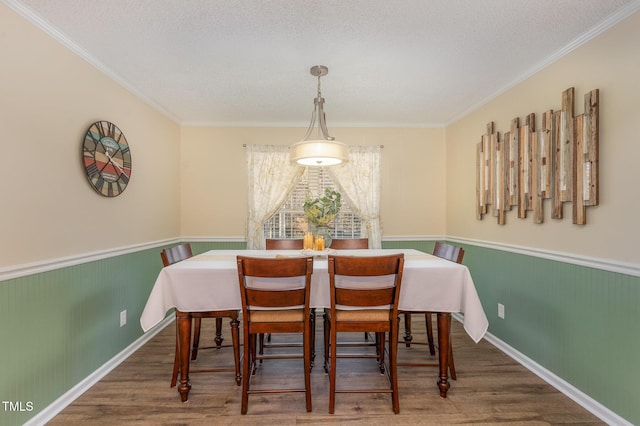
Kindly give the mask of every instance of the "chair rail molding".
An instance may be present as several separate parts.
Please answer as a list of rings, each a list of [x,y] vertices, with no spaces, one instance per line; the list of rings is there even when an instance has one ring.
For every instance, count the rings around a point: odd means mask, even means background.
[[[161,240],[145,243],[115,248],[69,256],[16,265],[0,268],[0,282],[7,280],[68,267],[127,254],[155,248],[166,245],[177,243],[181,241],[178,237],[170,239]]]
[[[488,248],[507,252],[520,254],[577,265],[606,271],[613,272],[640,277],[640,264],[592,257],[571,253],[528,247],[508,244],[451,236],[444,238],[448,241]]]

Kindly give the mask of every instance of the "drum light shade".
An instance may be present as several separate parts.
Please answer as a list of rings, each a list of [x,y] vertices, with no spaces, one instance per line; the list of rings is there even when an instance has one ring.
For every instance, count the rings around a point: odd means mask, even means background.
[[[348,146],[341,142],[328,140],[305,140],[292,145],[290,149],[290,154],[291,160],[306,166],[327,166],[336,165],[348,161],[348,157],[349,151]]]

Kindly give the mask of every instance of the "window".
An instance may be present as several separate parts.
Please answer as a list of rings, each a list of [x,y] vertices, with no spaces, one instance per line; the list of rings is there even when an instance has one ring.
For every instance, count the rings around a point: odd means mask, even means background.
[[[264,231],[266,238],[302,238],[307,227],[303,206],[307,196],[316,197],[323,193],[326,188],[332,188],[337,190],[335,183],[327,170],[321,167],[306,167],[305,172],[287,201],[272,217],[265,222]],[[356,215],[343,197],[341,209],[330,228],[333,238],[361,238],[361,220]]]

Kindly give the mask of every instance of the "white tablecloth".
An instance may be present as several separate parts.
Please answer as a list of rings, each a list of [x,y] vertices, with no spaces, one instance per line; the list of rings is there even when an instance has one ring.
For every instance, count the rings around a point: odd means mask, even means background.
[[[187,312],[241,309],[241,303],[237,273],[236,255],[260,257],[291,256],[302,255],[301,251],[221,250],[213,250],[161,269],[140,319],[142,329],[146,332],[163,320],[168,310],[174,308]],[[330,251],[337,255],[360,256],[376,256],[397,253],[405,253],[404,271],[399,304],[399,309],[405,311],[464,312],[464,329],[475,342],[481,341],[488,328],[488,322],[467,267],[412,249],[384,249],[380,250],[348,250]],[[326,256],[315,256],[310,305],[315,308],[330,308],[329,283]]]

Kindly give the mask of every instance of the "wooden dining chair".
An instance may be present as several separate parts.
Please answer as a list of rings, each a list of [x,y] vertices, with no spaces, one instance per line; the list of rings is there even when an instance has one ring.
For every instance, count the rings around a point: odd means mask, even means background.
[[[435,355],[435,342],[434,344],[432,317],[434,313],[430,312],[402,311],[404,315],[405,330],[405,334],[403,338],[406,347],[410,347],[413,344],[424,344],[429,346],[430,355]],[[440,242],[436,242],[433,251],[433,255],[457,263],[462,263],[464,255],[464,250],[462,247]],[[413,338],[411,330],[411,314],[424,314],[425,319],[427,342],[413,342]],[[452,380],[457,380],[457,376],[455,370],[452,345],[450,344],[448,366]],[[432,363],[402,363],[401,366],[439,366],[437,362]]]
[[[193,256],[191,247],[189,243],[186,243],[168,248],[161,251],[161,256],[163,264],[165,267],[174,263],[184,260]],[[193,342],[191,352],[191,360],[196,360],[199,347],[201,324],[201,317],[193,317]],[[220,347],[224,339],[222,335],[222,317],[216,319],[216,336],[214,340],[218,348]]]
[[[303,239],[266,239],[265,244],[266,250],[303,250]]]
[[[354,239],[333,239],[329,248],[337,250],[348,249],[369,249],[368,238],[356,238]]]
[[[239,332],[238,310],[230,310],[228,311],[192,312],[193,321],[193,341],[191,351],[191,360],[197,359],[198,349],[205,349],[229,347],[233,347],[235,367],[233,370],[229,368],[209,369],[206,372],[232,371],[236,371],[236,383],[240,385]],[[191,247],[189,243],[186,243],[161,250],[161,257],[164,267],[187,259],[193,256]],[[201,324],[201,318],[216,318],[216,331],[215,346],[199,347]],[[223,340],[221,331],[222,325],[222,321],[225,317],[231,319],[232,339],[232,345],[222,345]],[[176,340],[173,371],[172,374],[171,387],[176,386],[179,369],[179,345],[177,323],[176,326]],[[190,370],[190,373],[205,372],[204,370]]]
[[[305,392],[307,413],[312,411],[311,390],[311,325],[309,305],[313,258],[307,257],[275,258],[276,259],[237,256],[237,265],[240,291],[242,302],[244,353],[243,360],[241,414],[247,414],[249,395],[260,394]],[[256,374],[257,361],[270,359],[303,359],[305,388],[272,388],[251,389],[252,376]],[[256,353],[256,335],[267,333],[302,333],[302,354],[285,354],[279,353],[264,355]]]
[[[368,238],[355,238],[353,239],[333,239],[331,243],[330,248],[335,250],[358,249],[369,249],[369,243]],[[368,332],[365,332],[364,335],[365,341],[368,341],[369,337]],[[352,343],[352,347],[353,346],[358,344]]]
[[[266,239],[265,244],[266,250],[303,250],[303,239]],[[265,348],[272,348],[293,347],[300,346],[299,344],[291,343],[272,343],[272,338],[271,334],[264,335],[263,333],[258,336],[259,347],[258,345],[259,354],[263,354]],[[311,309],[312,341],[312,367],[315,359],[315,309]]]
[[[393,412],[400,413],[398,390],[397,369],[398,315],[398,304],[404,265],[404,254],[396,254],[385,256],[358,257],[329,255],[328,260],[331,306],[328,312],[330,329],[329,356],[329,376],[330,382],[329,413],[334,414],[336,393],[391,393]],[[377,358],[381,371],[386,373],[389,384],[388,388],[356,389],[352,386],[347,389],[337,389],[336,382],[337,358]],[[341,332],[368,332],[375,332],[379,338],[377,354],[352,354],[338,353],[337,335]],[[388,366],[385,365],[384,354],[385,333],[389,334],[389,353]]]

